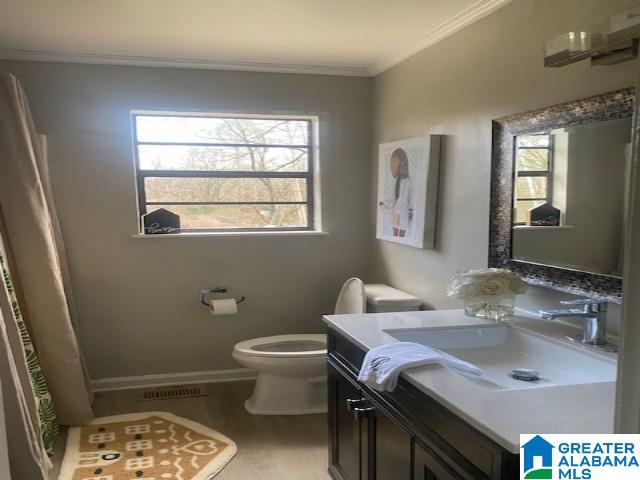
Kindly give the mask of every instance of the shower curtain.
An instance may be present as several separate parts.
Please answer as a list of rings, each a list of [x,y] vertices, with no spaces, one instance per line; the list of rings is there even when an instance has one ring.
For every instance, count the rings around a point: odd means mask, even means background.
[[[58,222],[49,188],[46,165],[24,92],[18,80],[13,75],[1,75],[0,80],[0,210],[4,219],[4,234],[5,244],[9,251],[11,271],[23,319],[37,352],[44,376],[48,384],[59,423],[66,425],[84,424],[93,418],[90,395],[82,357],[72,322],[72,306],[66,259]]]
[[[19,359],[25,361],[30,380],[32,393],[35,398],[40,429],[45,449],[49,454],[53,454],[53,444],[59,433],[59,428],[51,395],[29,332],[24,321],[9,268],[7,255],[3,237],[0,230],[0,271],[2,275],[3,290],[4,298],[0,298],[0,304],[3,308],[3,317],[6,322],[14,321],[20,338],[21,351],[15,352]]]
[[[53,443],[59,432],[55,412],[48,389],[46,381],[42,375],[41,368],[28,331],[22,317],[8,263],[8,257],[0,228],[0,320],[0,375],[4,394],[7,424],[9,436],[9,451],[12,475],[15,479],[45,480],[50,463],[47,456],[52,453]]]

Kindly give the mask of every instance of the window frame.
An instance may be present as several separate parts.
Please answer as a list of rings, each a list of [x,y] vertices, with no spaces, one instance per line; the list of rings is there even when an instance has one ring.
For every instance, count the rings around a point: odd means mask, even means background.
[[[547,146],[518,146],[517,135],[514,139],[514,165],[515,177],[513,193],[514,198],[514,202],[513,206],[515,210],[513,226],[526,226],[526,222],[516,222],[518,205],[518,201],[542,201],[546,203],[552,204],[553,195],[554,149],[554,135],[550,133],[536,133],[534,134],[526,134],[526,136],[544,136],[548,137],[548,142]],[[547,150],[547,170],[536,170],[522,171],[518,170],[518,155],[520,150]],[[519,198],[517,194],[517,178],[542,177],[546,178],[546,197],[530,197]]]
[[[219,112],[195,112],[132,110],[130,114],[133,147],[139,235],[145,235],[141,217],[147,213],[147,207],[152,205],[302,205],[307,207],[307,225],[300,227],[195,228],[181,228],[179,233],[191,234],[204,233],[212,234],[219,233],[258,233],[316,232],[320,229],[318,161],[319,117],[311,115],[261,114],[254,114]],[[204,142],[160,142],[138,141],[137,118],[144,116],[206,118],[226,118],[256,120],[274,120],[303,121],[307,123],[307,144],[210,143]],[[288,148],[307,149],[307,170],[299,172],[281,172],[231,171],[213,170],[209,171],[193,170],[148,170],[140,168],[139,145],[171,146],[236,147],[274,148]],[[145,178],[305,178],[306,190],[306,201],[240,202],[150,202],[146,201]]]

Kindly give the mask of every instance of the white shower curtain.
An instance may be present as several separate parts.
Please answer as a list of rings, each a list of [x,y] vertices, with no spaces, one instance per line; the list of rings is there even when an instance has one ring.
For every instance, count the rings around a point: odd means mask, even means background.
[[[93,418],[89,391],[82,357],[72,322],[70,289],[65,254],[57,218],[49,188],[45,161],[24,92],[18,80],[13,75],[1,75],[0,80],[0,210],[4,219],[4,237],[12,256],[12,271],[23,316],[34,343],[61,424],[70,425],[84,424]],[[23,367],[16,364],[15,369],[19,372]],[[5,343],[5,351],[10,343]]]

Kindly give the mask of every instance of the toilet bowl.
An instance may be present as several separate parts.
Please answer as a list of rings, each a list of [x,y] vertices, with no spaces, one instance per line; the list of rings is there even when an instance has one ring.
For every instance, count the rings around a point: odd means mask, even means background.
[[[251,339],[235,344],[232,357],[241,364],[259,372],[253,394],[245,403],[245,407],[249,413],[261,415],[298,415],[326,412],[326,336],[322,334],[292,334]]]
[[[234,359],[243,366],[258,371],[256,385],[250,398],[245,401],[245,408],[250,413],[258,415],[295,415],[324,413],[327,409],[326,370],[326,357],[327,353],[326,334],[292,334],[257,338],[243,341],[235,345],[232,354]],[[335,314],[352,314],[363,313],[369,308],[374,309],[375,305],[368,306],[367,298],[374,304],[383,300],[385,311],[397,311],[416,310],[421,302],[417,299],[385,285],[374,285],[374,295],[367,291],[367,287],[358,278],[351,278],[343,285],[335,307]],[[398,305],[394,310],[394,295],[398,296]]]

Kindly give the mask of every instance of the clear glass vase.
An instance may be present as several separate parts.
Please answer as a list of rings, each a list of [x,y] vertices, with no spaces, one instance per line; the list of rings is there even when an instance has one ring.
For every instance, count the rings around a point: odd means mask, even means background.
[[[502,295],[500,296],[474,297],[465,299],[464,304],[465,314],[469,316],[485,318],[496,321],[500,321],[508,317],[513,316],[515,304],[515,295]]]

